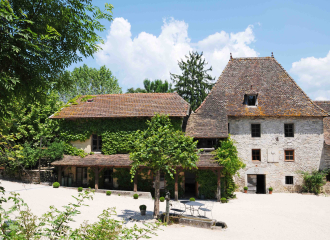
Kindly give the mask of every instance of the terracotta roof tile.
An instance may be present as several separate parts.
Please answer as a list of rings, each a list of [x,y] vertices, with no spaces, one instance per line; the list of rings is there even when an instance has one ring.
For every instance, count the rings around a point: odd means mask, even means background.
[[[260,58],[235,58],[231,59],[225,68],[214,87],[201,105],[189,118],[186,131],[188,136],[192,136],[197,138],[201,137],[220,138],[228,136],[228,125],[227,116],[260,116],[264,117],[271,116],[284,116],[288,117],[295,116],[300,116],[321,117],[328,114],[313,102],[302,90],[275,59],[271,57],[264,57]],[[253,107],[249,107],[244,104],[244,94],[257,94],[257,106]]]
[[[60,112],[54,114],[49,117],[53,119],[72,118],[110,118],[133,117],[152,117],[155,113],[166,114],[175,117],[184,117],[190,114],[189,113],[190,105],[176,93],[134,93],[130,94],[117,94],[95,95],[92,102],[81,102],[80,100],[83,96],[77,101],[78,104],[63,108]]]

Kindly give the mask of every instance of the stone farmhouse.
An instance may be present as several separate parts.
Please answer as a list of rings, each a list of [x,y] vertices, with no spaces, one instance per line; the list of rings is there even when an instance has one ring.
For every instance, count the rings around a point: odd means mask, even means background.
[[[231,58],[212,90],[196,112],[191,114],[188,121],[186,133],[199,140],[202,147],[213,147],[219,140],[227,138],[229,133],[234,140],[240,157],[246,164],[246,168],[240,171],[240,176],[235,179],[241,190],[246,185],[252,193],[267,193],[269,187],[273,187],[275,192],[296,192],[301,190],[302,179],[298,171],[309,171],[322,169],[330,166],[330,149],[329,122],[330,102],[313,102],[303,91],[276,60],[273,56],[271,57],[243,58]]]
[[[119,94],[99,95],[93,96],[85,102],[81,100],[83,98],[78,99],[77,103],[64,108],[57,113],[49,117],[52,119],[61,119],[68,123],[77,122],[76,128],[80,127],[79,119],[91,123],[95,120],[102,120],[98,122],[101,125],[107,121],[113,121],[118,120],[123,121],[129,119],[131,125],[137,124],[142,120],[148,120],[157,113],[169,115],[170,118],[176,120],[180,123],[180,130],[185,130],[188,117],[191,111],[190,106],[187,102],[176,93],[135,93],[133,94]],[[90,181],[95,182],[95,189],[99,189],[99,186],[104,189],[120,189],[116,178],[112,174],[120,169],[129,169],[131,163],[128,152],[117,154],[104,154],[105,139],[100,135],[93,133],[84,141],[71,141],[71,144],[75,147],[83,150],[87,153],[94,153],[84,157],[65,155],[63,159],[52,163],[53,166],[57,166],[58,170],[58,181],[63,186],[90,186]],[[188,192],[198,196],[198,185],[195,184],[194,176],[190,173],[179,167],[175,176],[174,196],[177,200],[179,196],[179,186]],[[214,161],[212,154],[203,154],[200,159],[197,165],[199,169],[210,169],[217,172],[218,176],[218,183],[220,189],[220,171],[221,167]],[[142,176],[145,178],[154,180],[153,172],[149,171]],[[138,181],[135,177],[132,191],[138,191]],[[161,188],[166,185],[165,178],[161,174]],[[145,167],[141,166],[140,174]],[[184,180],[179,183],[179,178]],[[119,130],[125,131],[125,128]],[[218,198],[220,202],[220,194]]]
[[[212,90],[198,109],[192,114],[189,104],[176,93],[163,93],[97,95],[85,102],[78,100],[77,105],[72,105],[51,116],[52,119],[63,119],[69,121],[101,119],[105,121],[111,119],[149,119],[156,113],[167,114],[172,118],[181,119],[181,129],[198,141],[198,147],[204,149],[197,168],[211,170],[217,173],[217,188],[220,192],[221,167],[215,162],[210,152],[224,139],[230,135],[234,140],[240,157],[246,164],[246,168],[240,171],[240,176],[235,179],[241,190],[244,186],[248,186],[250,193],[267,193],[269,187],[273,187],[275,192],[297,192],[301,190],[302,178],[298,171],[309,171],[330,168],[330,101],[312,101],[303,91],[275,59],[272,55],[271,57],[243,58],[231,58]],[[102,139],[100,135],[92,134],[84,141],[71,141],[73,146],[83,150],[87,153],[94,152],[95,154],[83,157],[65,155],[64,159],[51,163],[59,169],[58,180],[63,185],[86,186],[91,177],[87,174],[91,169],[95,176],[95,190],[100,186],[110,189],[118,187],[117,180],[111,176],[119,168],[130,168],[129,154],[102,154]],[[191,194],[199,196],[199,185],[194,174],[179,168],[175,178],[175,199],[178,199],[178,185],[183,188],[187,195]],[[150,171],[143,177],[153,179],[153,175]],[[132,190],[137,191],[137,179]],[[103,178],[99,180],[98,176],[102,173]],[[164,187],[167,182],[162,178]],[[179,177],[184,181],[178,182]]]

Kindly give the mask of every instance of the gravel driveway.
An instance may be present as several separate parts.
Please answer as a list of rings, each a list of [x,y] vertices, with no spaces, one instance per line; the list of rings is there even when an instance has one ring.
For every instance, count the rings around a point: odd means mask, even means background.
[[[153,237],[153,239],[169,239],[173,240],[180,239],[229,239],[234,240],[239,239],[246,240],[251,239],[255,240],[264,239],[270,240],[275,239],[301,240],[319,239],[330,240],[330,197],[324,195],[320,196],[282,193],[274,193],[271,195],[257,195],[237,193],[237,199],[233,200],[226,204],[214,203],[213,216],[217,220],[226,222],[228,229],[220,231],[174,225],[162,228],[165,231],[158,231],[158,237]],[[40,185],[34,185],[11,182],[2,180],[1,184],[7,192],[12,191],[18,192],[35,214],[39,216],[48,210],[50,205],[54,205],[58,207],[65,205],[69,202],[73,202],[71,195],[78,195],[76,190],[62,188],[54,189],[51,187]],[[98,215],[102,213],[102,210],[111,207],[116,207],[117,211],[117,218],[126,220],[133,215],[139,214],[139,205],[143,204],[147,205],[147,214],[152,214],[153,204],[153,200],[139,198],[141,199],[134,200],[130,197],[118,196],[113,195],[109,197],[101,193],[95,193],[94,200],[88,202],[89,207],[81,207],[81,214],[76,217],[76,222],[71,223],[73,228],[78,227],[85,220],[92,222],[96,221]],[[165,212],[165,203],[160,203],[160,209]],[[129,220],[126,224],[129,226],[133,224]]]

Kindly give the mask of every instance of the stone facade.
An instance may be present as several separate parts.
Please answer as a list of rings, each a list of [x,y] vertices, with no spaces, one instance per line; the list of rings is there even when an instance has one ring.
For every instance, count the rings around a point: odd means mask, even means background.
[[[230,127],[229,131],[236,144],[239,156],[246,164],[246,168],[240,171],[240,178],[236,178],[236,182],[239,186],[241,191],[243,187],[248,185],[248,175],[265,175],[265,183],[267,191],[269,187],[273,187],[274,192],[299,192],[301,188],[302,179],[298,171],[307,171],[318,170],[325,164],[324,155],[323,119],[318,117],[269,117],[265,118],[255,117],[229,117],[228,120]],[[285,137],[284,132],[284,123],[294,123],[294,137]],[[251,137],[251,124],[261,124],[261,137]],[[295,157],[294,162],[285,162],[284,150],[294,150]],[[261,162],[252,161],[252,149],[261,149]],[[285,176],[293,176],[293,185],[285,184]]]

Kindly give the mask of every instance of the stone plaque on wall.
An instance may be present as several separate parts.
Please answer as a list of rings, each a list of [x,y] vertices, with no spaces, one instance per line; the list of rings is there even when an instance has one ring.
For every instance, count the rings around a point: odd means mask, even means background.
[[[271,148],[269,149],[268,150],[268,162],[273,163],[279,162],[279,152],[278,148]]]

